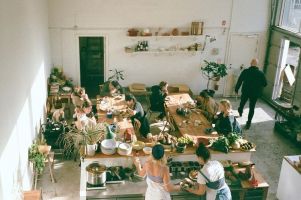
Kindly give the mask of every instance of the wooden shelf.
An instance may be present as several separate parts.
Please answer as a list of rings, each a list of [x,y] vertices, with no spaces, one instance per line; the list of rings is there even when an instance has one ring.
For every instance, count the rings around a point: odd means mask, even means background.
[[[182,54],[193,55],[197,55],[198,53],[202,53],[202,51],[188,51],[180,50],[177,50],[173,51],[139,51],[131,52],[127,52],[125,53],[135,55],[143,54],[147,54],[162,55],[160,54],[165,55],[169,55]]]

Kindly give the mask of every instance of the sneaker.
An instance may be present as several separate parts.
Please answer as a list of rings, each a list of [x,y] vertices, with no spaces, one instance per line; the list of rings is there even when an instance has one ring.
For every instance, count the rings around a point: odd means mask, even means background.
[[[252,122],[247,122],[245,126],[246,131],[247,130],[250,129],[251,123]]]

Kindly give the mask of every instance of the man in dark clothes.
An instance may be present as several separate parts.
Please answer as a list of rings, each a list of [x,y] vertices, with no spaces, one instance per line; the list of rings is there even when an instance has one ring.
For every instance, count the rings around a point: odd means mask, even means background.
[[[125,95],[125,100],[127,104],[128,108],[128,111],[127,111],[130,115],[131,120],[134,127],[134,128],[138,128],[140,132],[140,134],[146,138],[151,138],[150,127],[148,120],[145,116],[145,113],[142,106],[140,102],[138,102],[134,96],[134,95],[129,93]]]
[[[259,70],[258,66],[257,68],[258,63],[258,59],[252,59],[251,64],[251,66],[247,69],[243,70],[238,79],[235,89],[236,94],[238,94],[238,91],[242,84],[242,92],[240,104],[238,110],[240,116],[242,116],[244,106],[249,99],[249,107],[248,120],[246,124],[245,128],[248,129],[250,128],[252,119],[254,114],[254,111],[257,99],[261,96],[263,89],[263,88],[267,86],[267,82],[263,72]]]
[[[155,111],[161,112],[161,114],[157,117],[162,120],[165,115],[165,108],[164,104],[166,96],[168,95],[168,91],[167,89],[168,87],[168,83],[164,81],[161,81],[159,84],[159,85],[152,86],[151,89],[152,92],[150,98],[151,107],[150,110]]]

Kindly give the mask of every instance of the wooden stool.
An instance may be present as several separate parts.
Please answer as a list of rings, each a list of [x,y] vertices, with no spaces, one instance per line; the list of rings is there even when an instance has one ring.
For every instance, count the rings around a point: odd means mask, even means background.
[[[55,183],[55,179],[53,173],[54,160],[54,152],[51,152],[47,153],[46,161],[44,162],[48,162],[49,171],[50,171],[51,182],[54,183]],[[38,177],[38,175],[41,175],[38,173],[39,172],[35,170],[34,173],[34,189],[36,189]]]

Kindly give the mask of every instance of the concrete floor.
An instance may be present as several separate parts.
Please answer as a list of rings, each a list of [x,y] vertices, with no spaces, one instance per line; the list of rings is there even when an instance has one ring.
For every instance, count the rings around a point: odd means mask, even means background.
[[[301,148],[297,148],[292,142],[280,135],[274,131],[274,119],[275,111],[265,103],[260,100],[257,104],[251,128],[243,133],[246,138],[257,145],[256,152],[252,154],[252,161],[256,164],[256,168],[261,172],[266,180],[270,185],[268,196],[268,200],[272,200],[276,199],[276,195],[282,159],[286,155],[294,155],[301,154]],[[52,184],[46,168],[44,174],[39,181],[38,186],[42,188],[43,192],[43,199],[46,200],[50,199],[53,200],[75,200],[79,199],[79,192],[80,172],[79,161],[75,162],[72,160],[63,160],[58,157],[56,158],[54,168],[54,174],[57,182]],[[242,118],[238,118],[239,123],[244,127],[247,117],[248,109],[246,105]],[[234,114],[238,116],[237,109],[240,100],[230,99],[232,103]]]

